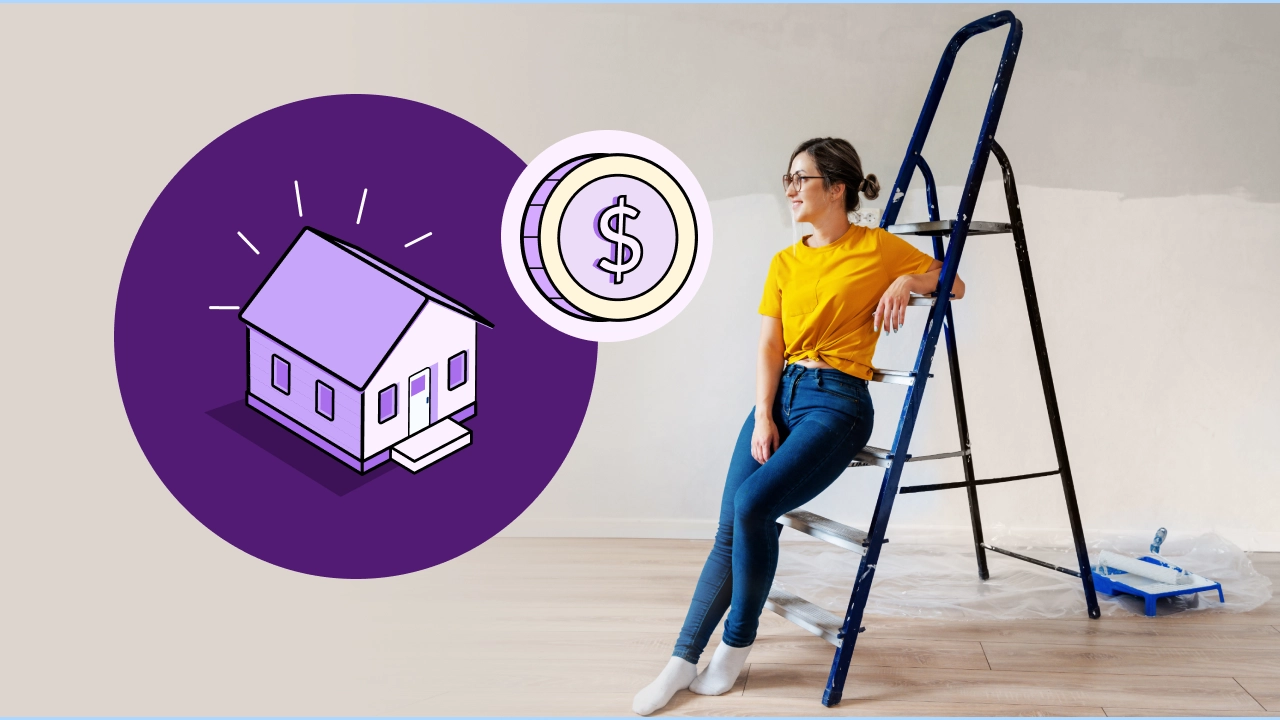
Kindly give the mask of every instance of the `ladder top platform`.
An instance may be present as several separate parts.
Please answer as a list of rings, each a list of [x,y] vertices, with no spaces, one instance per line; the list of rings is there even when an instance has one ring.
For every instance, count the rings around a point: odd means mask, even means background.
[[[950,236],[955,223],[953,219],[935,221],[892,225],[886,228],[891,233],[897,235],[936,236]],[[1012,233],[1011,223],[972,221],[969,226],[968,236]]]

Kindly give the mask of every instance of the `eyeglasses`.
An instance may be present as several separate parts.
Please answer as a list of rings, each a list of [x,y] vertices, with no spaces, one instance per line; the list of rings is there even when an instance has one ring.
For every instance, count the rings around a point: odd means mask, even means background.
[[[791,185],[796,185],[797,190],[802,190],[804,179],[821,179],[825,176],[803,176],[798,172],[793,174],[784,174],[783,179],[784,192],[790,189]]]

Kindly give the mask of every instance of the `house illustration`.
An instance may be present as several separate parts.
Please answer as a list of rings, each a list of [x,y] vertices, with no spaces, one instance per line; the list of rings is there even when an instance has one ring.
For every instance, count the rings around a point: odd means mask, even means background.
[[[493,324],[472,310],[353,245],[306,226],[244,306],[239,316],[247,326],[247,404],[297,435],[363,474],[390,459],[416,472],[471,443],[471,431],[460,423],[476,413],[476,355],[477,323],[493,328]]]

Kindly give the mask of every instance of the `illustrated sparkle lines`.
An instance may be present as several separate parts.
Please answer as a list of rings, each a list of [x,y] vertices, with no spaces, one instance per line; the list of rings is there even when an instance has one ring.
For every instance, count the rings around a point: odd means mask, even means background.
[[[261,254],[258,250],[245,236],[242,232],[237,232],[237,234],[248,246],[255,254]]]
[[[420,241],[433,235],[432,231],[427,233],[405,244],[406,248],[411,246]]]
[[[363,192],[359,210],[357,215],[356,224],[358,225],[360,224],[367,195],[368,191],[366,187]]]
[[[297,202],[298,216],[303,218],[303,213],[301,200],[300,193],[299,184],[296,179],[294,183],[295,189],[295,194]]]
[[[240,310],[240,306],[218,306],[212,305],[208,307],[211,310]]]

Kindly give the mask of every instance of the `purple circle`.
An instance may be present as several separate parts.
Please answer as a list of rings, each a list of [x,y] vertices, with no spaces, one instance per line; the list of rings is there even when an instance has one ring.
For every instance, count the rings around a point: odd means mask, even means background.
[[[607,176],[587,184],[577,192],[565,207],[560,226],[559,244],[561,256],[571,276],[588,292],[607,299],[625,299],[642,295],[659,283],[671,267],[676,248],[676,226],[673,214],[663,197],[647,183],[629,176]],[[630,271],[622,273],[622,283],[615,282],[617,275],[601,268],[601,260],[626,263],[630,258],[629,245],[606,240],[606,233],[616,237],[624,210],[623,203],[627,209],[639,212],[634,217],[625,217],[625,234],[635,239],[641,247],[639,263]]]
[[[447,561],[479,545],[510,523],[538,496],[562,464],[581,426],[593,384],[598,345],[554,331],[525,306],[508,280],[499,243],[504,200],[525,164],[498,140],[454,115],[414,101],[375,95],[337,95],[299,101],[258,114],[211,141],[174,176],[150,209],[129,251],[118,293],[115,318],[116,369],[124,406],[138,442],[156,473],[180,503],[216,535],[257,558],[301,573],[338,578],[384,577],[413,572]],[[349,242],[466,305],[495,325],[476,327],[476,414],[462,423],[472,432],[472,444],[415,474],[388,462],[362,475],[245,405],[247,328],[234,311],[210,310],[210,306],[244,306],[305,224]]]

